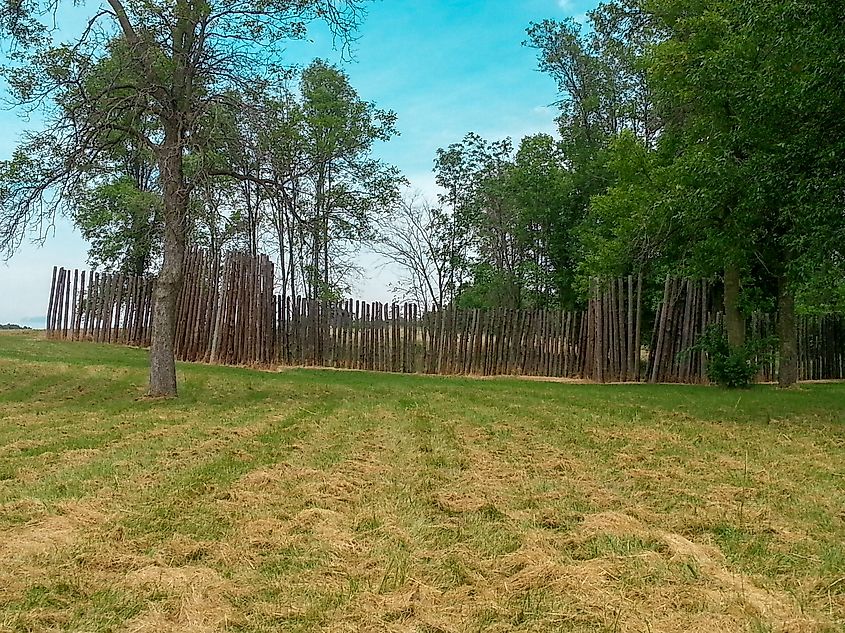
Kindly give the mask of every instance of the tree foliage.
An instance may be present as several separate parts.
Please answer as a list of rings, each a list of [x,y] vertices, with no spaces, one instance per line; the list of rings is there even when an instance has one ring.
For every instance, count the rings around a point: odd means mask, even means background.
[[[176,395],[176,379],[173,346],[176,299],[192,215],[191,194],[217,177],[264,183],[267,179],[221,167],[217,158],[219,120],[234,120],[244,109],[262,106],[250,98],[279,72],[285,41],[304,37],[309,23],[322,20],[345,42],[362,17],[363,5],[356,0],[176,0],[172,2],[141,0],[110,0],[87,9],[90,17],[80,34],[70,42],[55,42],[46,23],[55,17],[59,2],[34,0],[27,2],[4,2],[0,7],[0,30],[11,41],[10,61],[2,73],[20,107],[42,110],[45,128],[28,136],[10,161],[0,167],[0,251],[12,252],[28,228],[49,223],[57,211],[71,211],[87,190],[103,183],[102,174],[111,174],[116,152],[128,142],[148,150],[156,163],[161,190],[162,260],[156,291],[151,358],[151,394]]]
[[[502,149],[471,136],[439,153],[435,169],[455,211],[471,235],[464,297],[479,305],[575,304],[585,296],[588,278],[640,273],[655,292],[668,273],[723,278],[728,343],[738,350],[744,346],[744,316],[754,310],[780,310],[781,365],[787,375],[794,360],[794,309],[813,311],[845,308],[845,211],[845,75],[840,71],[845,54],[845,5],[794,0],[610,0],[588,14],[589,29],[570,19],[530,24],[526,44],[537,50],[539,67],[558,85],[559,140],[526,137],[514,159],[507,144]],[[452,158],[451,179],[444,177],[444,157]]]

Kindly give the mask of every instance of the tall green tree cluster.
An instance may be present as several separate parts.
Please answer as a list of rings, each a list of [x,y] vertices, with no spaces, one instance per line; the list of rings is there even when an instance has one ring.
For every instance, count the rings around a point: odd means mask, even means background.
[[[565,178],[559,146],[550,136],[541,134],[525,138],[515,151],[509,140],[489,142],[474,134],[468,134],[462,141],[438,152],[435,169],[437,182],[444,191],[439,201],[447,210],[454,226],[454,239],[449,286],[451,298],[466,306],[495,305],[510,307],[540,306],[566,299],[570,281],[566,276],[568,256],[565,231]]]
[[[459,189],[449,200],[455,221],[463,223],[472,237],[463,265],[466,272],[458,299],[498,305],[553,302],[567,307],[584,297],[585,278],[642,272],[654,287],[668,273],[722,278],[728,340],[734,347],[744,345],[745,317],[752,309],[778,309],[782,383],[796,380],[794,312],[845,308],[845,107],[845,5],[794,0],[614,0],[591,12],[586,30],[573,21],[545,21],[529,26],[527,44],[537,49],[540,67],[559,85],[559,139],[527,137],[514,157],[507,141],[489,143],[472,135],[438,154],[435,171],[448,192]],[[444,165],[461,178],[443,179]]]
[[[318,59],[300,72],[289,73],[296,82],[290,89],[285,82],[263,87],[260,93],[232,96],[245,103],[241,111],[216,119],[211,142],[196,158],[204,169],[216,174],[196,192],[194,241],[217,253],[228,246],[252,253],[267,252],[276,254],[279,286],[283,296],[302,295],[311,298],[330,298],[346,291],[356,265],[354,256],[361,244],[372,239],[381,217],[395,207],[403,179],[395,168],[371,156],[374,142],[389,140],[395,133],[396,115],[360,98],[344,72]],[[259,104],[250,109],[247,103]]]
[[[794,316],[797,294],[816,293],[808,308],[829,306],[843,286],[842,248],[845,243],[845,188],[843,182],[845,123],[839,114],[845,106],[845,78],[840,70],[845,48],[842,27],[845,9],[840,3],[807,3],[790,0],[767,2],[747,0],[701,8],[689,2],[672,2],[654,14],[669,36],[655,48],[651,65],[656,90],[666,116],[665,161],[687,194],[675,209],[684,241],[694,245],[700,263],[711,270],[723,263],[726,297],[731,298],[736,282],[776,295],[780,326],[782,382],[795,382]],[[741,315],[727,323],[732,344],[741,344]],[[726,304],[728,318],[733,306]]]
[[[389,140],[395,133],[396,115],[360,98],[344,72],[320,59],[301,70],[288,70],[244,92],[232,92],[226,96],[236,108],[216,108],[202,128],[203,144],[187,153],[187,170],[196,177],[196,185],[191,189],[186,227],[187,240],[220,255],[227,247],[251,253],[274,252],[277,258],[281,294],[323,298],[345,292],[355,268],[354,256],[361,243],[371,241],[380,217],[395,207],[403,179],[396,169],[372,157],[373,142]],[[80,182],[65,202],[88,245],[90,264],[141,276],[158,268],[161,250],[163,189],[155,158],[147,149],[134,145],[130,137],[122,136],[95,177]]]
[[[653,29],[636,23],[623,6],[604,5],[591,14],[592,28],[587,32],[574,20],[540,22],[529,27],[527,44],[538,51],[540,68],[554,79],[560,92],[558,122],[560,139],[543,134],[523,138],[515,152],[509,139],[491,142],[469,133],[462,141],[439,151],[434,165],[438,183],[445,192],[440,199],[465,237],[464,247],[454,261],[457,300],[465,305],[495,305],[518,307],[559,305],[571,308],[579,304],[583,295],[584,260],[593,253],[586,247],[585,227],[594,220],[587,218],[592,198],[605,192],[615,177],[611,148],[624,137],[649,150],[654,147],[662,126],[640,61]]]

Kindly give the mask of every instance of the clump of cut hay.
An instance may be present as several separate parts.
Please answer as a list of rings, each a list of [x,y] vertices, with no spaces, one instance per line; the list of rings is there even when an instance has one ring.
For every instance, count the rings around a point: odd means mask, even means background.
[[[54,552],[71,546],[87,531],[104,521],[103,513],[91,505],[79,502],[67,501],[57,504],[57,508],[62,514],[50,515],[0,533],[0,559],[9,560],[20,560]]]
[[[625,536],[631,535],[641,537],[648,536],[649,531],[639,520],[626,514],[612,511],[606,511],[585,516],[578,528],[578,534],[582,537],[594,537],[600,535]]]
[[[705,594],[711,602],[714,595],[718,595],[720,602],[729,604],[737,602],[750,608],[752,613],[766,621],[774,623],[777,631],[797,633],[821,630],[819,621],[803,613],[794,598],[782,592],[760,588],[748,577],[742,574],[729,572],[726,567],[724,556],[716,547],[694,542],[681,535],[643,524],[634,517],[619,512],[604,512],[585,517],[578,531],[579,535],[587,538],[602,534],[617,536],[631,536],[660,540],[667,548],[668,562],[680,562],[692,564],[705,582],[714,588],[706,590]]]
[[[288,547],[301,539],[296,536],[290,534],[290,522],[272,517],[263,517],[246,521],[237,527],[237,532],[240,540],[244,541],[249,548],[260,551],[271,551]]]
[[[151,565],[127,574],[125,582],[129,588],[149,594],[164,594],[169,597],[162,603],[157,602],[140,615],[127,623],[125,629],[127,633],[167,632],[210,633],[223,630],[234,612],[227,596],[233,593],[231,585],[212,569],[198,566],[172,567]]]

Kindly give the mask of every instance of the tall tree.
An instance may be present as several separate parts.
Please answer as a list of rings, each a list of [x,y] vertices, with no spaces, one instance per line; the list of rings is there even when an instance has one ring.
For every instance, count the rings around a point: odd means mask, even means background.
[[[572,308],[577,301],[573,288],[572,272],[575,266],[576,242],[573,229],[580,218],[580,214],[572,216],[573,207],[567,203],[571,194],[571,174],[565,169],[565,156],[562,145],[546,133],[522,138],[511,164],[504,174],[500,186],[515,219],[514,236],[519,249],[520,260],[517,269],[522,305],[534,307],[558,306]]]
[[[394,206],[399,197],[399,187],[403,181],[396,168],[371,157],[371,150],[375,141],[387,141],[396,134],[394,112],[377,108],[373,103],[362,100],[344,72],[317,59],[303,71],[300,84],[303,140],[309,167],[307,174],[312,192],[309,216],[310,232],[310,248],[308,295],[317,298],[332,295],[341,276],[332,274],[332,249],[373,237],[376,218]]]
[[[219,108],[232,107],[231,94],[261,82],[281,60],[284,42],[303,36],[310,21],[323,20],[342,38],[347,37],[360,21],[363,5],[356,0],[157,0],[108,0],[94,10],[81,34],[72,43],[53,43],[44,20],[60,19],[54,0],[4,3],[0,9],[0,30],[14,43],[4,75],[20,105],[43,106],[47,123],[45,130],[29,136],[10,163],[3,166],[0,208],[0,248],[8,252],[19,243],[27,227],[45,220],[71,202],[73,189],[83,188],[87,178],[107,157],[111,148],[128,135],[155,155],[162,189],[163,257],[156,290],[150,365],[150,395],[175,395],[177,390],[174,349],[176,296],[181,282],[191,193],[196,183],[219,174],[246,180],[255,178],[205,164],[201,157],[203,146],[202,130],[213,128],[206,119]],[[185,159],[192,152],[201,156],[189,168]],[[103,61],[110,70],[104,74],[98,66]]]
[[[572,289],[572,271],[575,253],[573,228],[580,219],[580,212],[571,217],[573,206],[568,204],[574,184],[566,167],[562,144],[548,135],[540,134],[523,138],[515,152],[510,139],[490,142],[471,132],[462,141],[439,150],[435,166],[437,182],[446,190],[440,198],[454,227],[455,243],[450,278],[460,279],[460,284],[447,283],[464,305],[517,307],[559,305],[571,306],[576,301]]]
[[[830,239],[845,230],[845,216],[842,212],[845,125],[840,114],[845,105],[845,79],[840,69],[845,47],[840,25],[845,21],[845,7],[839,3],[806,3],[794,0],[719,2],[707,7],[688,0],[662,0],[651,5],[656,18],[664,22],[669,37],[656,49],[652,66],[653,83],[670,122],[666,141],[674,144],[677,167],[702,195],[691,197],[683,223],[698,225],[698,242],[725,262],[726,297],[735,295],[740,270],[769,278],[778,289],[781,386],[788,386],[797,380],[796,335],[794,325],[795,297],[798,287],[819,280],[813,270],[840,271],[827,279],[831,294],[842,279],[842,248]],[[727,332],[736,344],[745,328],[736,323]]]
[[[635,249],[642,255],[642,249],[612,248],[619,240],[606,238],[619,230],[630,236],[637,223],[623,211],[617,212],[604,204],[604,218],[590,211],[593,198],[610,193],[619,179],[632,176],[632,169],[618,170],[625,161],[620,153],[623,147],[632,152],[631,158],[643,155],[655,147],[662,132],[663,122],[656,107],[643,58],[661,35],[639,0],[619,0],[602,4],[588,14],[589,28],[585,29],[572,19],[560,21],[547,20],[529,25],[526,44],[538,51],[539,69],[549,75],[558,85],[560,110],[558,124],[561,140],[557,151],[565,185],[560,188],[557,233],[552,252],[565,303],[572,305],[579,287],[583,292],[582,276],[596,274],[621,274],[643,265],[633,260]],[[620,198],[620,189],[607,200]],[[577,243],[583,241],[579,254]]]

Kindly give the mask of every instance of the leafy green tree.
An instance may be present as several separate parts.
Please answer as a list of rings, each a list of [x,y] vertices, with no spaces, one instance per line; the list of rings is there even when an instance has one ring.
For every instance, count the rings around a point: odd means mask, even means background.
[[[516,223],[514,231],[521,254],[518,273],[523,305],[534,307],[561,306],[571,308],[577,303],[573,275],[577,254],[574,228],[580,219],[578,212],[573,215],[573,206],[569,204],[572,184],[571,175],[565,168],[565,156],[561,144],[546,133],[523,138],[510,166],[503,175],[502,189],[508,204],[513,210]]]
[[[219,170],[199,158],[188,171],[186,157],[203,153],[203,130],[215,127],[207,120],[222,108],[235,106],[228,96],[261,83],[281,60],[285,41],[305,36],[307,24],[321,19],[344,39],[360,21],[363,6],[356,0],[261,0],[109,0],[90,11],[88,24],[73,42],[54,43],[45,22],[56,19],[57,2],[34,0],[30,2],[7,2],[0,6],[0,31],[13,43],[4,76],[19,104],[45,110],[46,129],[29,137],[0,172],[0,248],[8,252],[15,247],[28,227],[48,221],[57,210],[66,210],[76,190],[84,188],[92,172],[99,174],[113,147],[129,136],[154,155],[161,181],[163,234],[162,263],[156,288],[149,392],[153,395],[176,395],[174,347],[176,298],[181,279],[189,223],[191,194],[196,185],[218,175],[233,177],[231,170]],[[239,179],[255,179],[247,174],[236,174]]]
[[[505,162],[511,150],[509,141],[490,145],[476,133],[468,133],[460,143],[454,143],[445,148],[438,148],[434,163],[435,181],[443,191],[438,197],[443,208],[447,210],[451,225],[448,234],[449,240],[446,246],[449,264],[446,285],[449,301],[454,301],[471,281],[474,252],[477,245],[478,201],[481,195],[480,188],[486,175],[495,168],[496,162]]]
[[[541,134],[524,138],[515,153],[510,140],[489,142],[474,134],[468,134],[463,141],[439,150],[435,166],[437,181],[446,191],[440,201],[448,208],[455,235],[449,285],[461,305],[522,307],[557,305],[572,301],[570,270],[574,254],[571,218],[565,215],[570,184],[559,143],[550,136]]]
[[[306,220],[309,225],[310,257],[308,264],[307,296],[320,297],[335,292],[341,276],[331,268],[341,262],[336,249],[334,258],[331,251],[350,242],[359,242],[374,237],[377,218],[393,207],[399,199],[399,187],[404,181],[397,169],[371,157],[371,150],[375,141],[387,141],[396,134],[394,112],[380,109],[370,102],[363,101],[351,85],[345,73],[321,60],[317,60],[303,71],[300,82],[303,144],[306,160],[311,164],[307,174],[312,194]]]
[[[476,134],[470,133],[460,142],[439,150],[435,166],[437,182],[446,190],[440,201],[451,205],[451,214],[454,222],[465,235],[454,255],[453,276],[462,278],[460,285],[451,282],[456,298],[467,292],[467,285],[479,283],[481,272],[488,269],[494,271],[485,287],[486,302],[490,305],[517,307],[521,304],[520,270],[524,259],[518,232],[517,214],[510,200],[506,179],[512,164],[512,145],[510,139],[488,142]]]
[[[345,291],[355,268],[354,254],[360,244],[372,238],[377,222],[394,206],[402,179],[395,168],[372,158],[373,142],[389,140],[395,132],[395,114],[362,100],[343,72],[319,59],[301,71],[292,71],[273,81],[228,96],[238,108],[225,108],[210,119],[213,126],[203,132],[205,143],[196,158],[202,168],[197,174],[214,174],[203,182],[202,197],[195,202],[207,210],[198,217],[215,218],[221,230],[213,230],[213,223],[203,222],[204,233],[216,242],[227,241],[250,253],[268,249],[277,253],[280,284],[283,296],[334,297]],[[288,88],[297,79],[297,89]]]
[[[619,273],[627,267],[648,266],[653,271],[679,270],[701,275],[723,274],[727,332],[730,346],[739,350],[744,344],[744,313],[755,307],[779,304],[781,385],[789,385],[797,379],[794,319],[796,299],[822,306],[837,305],[843,283],[843,121],[835,112],[841,110],[845,93],[842,73],[836,71],[843,54],[843,39],[832,25],[842,23],[843,8],[833,4],[806,5],[796,1],[737,0],[702,4],[691,0],[620,1],[604,6],[603,15],[628,16],[620,23],[630,42],[653,40],[653,46],[628,46],[638,59],[634,66],[646,69],[646,85],[662,128],[652,143],[628,130],[609,143],[604,165],[608,186],[604,192],[591,192],[588,214],[580,229],[584,255],[579,265],[586,273]]]
[[[678,256],[671,217],[673,200],[667,195],[675,184],[673,177],[661,162],[661,157],[628,132],[624,132],[610,143],[606,155],[606,168],[613,176],[613,183],[602,193],[590,198],[588,214],[577,228],[579,248],[577,263],[581,286],[586,286],[586,279],[592,276],[613,277],[633,272],[649,275],[661,268],[661,264]]]
[[[663,124],[655,108],[642,61],[643,54],[656,41],[657,33],[647,15],[636,3],[627,1],[602,4],[588,14],[590,29],[586,34],[579,23],[570,18],[561,21],[547,20],[529,25],[526,45],[538,50],[539,69],[552,77],[558,86],[560,115],[558,121],[568,159],[577,164],[591,161],[592,156],[623,131],[629,131],[651,148]]]
[[[158,193],[141,190],[133,179],[124,176],[112,182],[97,187],[78,203],[73,214],[74,222],[89,243],[89,262],[95,267],[102,266],[108,269],[138,276],[147,275],[158,255],[161,241],[161,198]]]
[[[559,163],[563,176],[557,197],[558,218],[551,252],[565,305],[571,306],[587,291],[584,279],[592,275],[620,274],[632,269],[642,270],[644,264],[654,258],[656,246],[650,243],[628,244],[626,238],[634,237],[648,210],[646,206],[647,191],[641,188],[642,160],[655,147],[663,126],[650,89],[643,57],[658,38],[649,16],[635,0],[604,3],[588,14],[590,28],[586,31],[574,20],[546,20],[529,26],[527,45],[538,50],[539,69],[556,81],[559,92]],[[596,197],[602,197],[602,204],[590,210]],[[637,199],[627,197],[638,188]],[[613,201],[624,201],[620,208]]]
[[[112,157],[104,162],[99,175],[92,171],[89,183],[77,190],[74,200],[68,204],[73,221],[89,244],[88,259],[93,266],[140,276],[149,273],[160,258],[162,235],[162,198],[156,159],[147,148],[136,144],[132,137],[117,135],[110,151]]]
[[[796,291],[802,286],[821,286],[818,272],[834,272],[828,277],[826,294],[833,297],[842,281],[841,235],[842,227],[844,124],[839,113],[845,105],[845,81],[841,72],[845,42],[836,26],[845,20],[845,8],[837,3],[805,3],[795,0],[719,2],[707,7],[685,0],[665,0],[653,3],[654,16],[664,22],[669,37],[656,48],[652,62],[653,85],[669,122],[666,143],[674,147],[676,171],[697,195],[687,197],[688,209],[678,217],[689,238],[695,232],[698,251],[725,262],[726,296],[740,271],[751,274],[757,264],[777,285],[780,330],[781,384],[786,387],[797,379],[794,319]]]
[[[839,27],[845,20],[842,3],[804,3],[797,0],[726,0],[704,3],[693,0],[613,0],[592,11],[587,34],[573,21],[545,21],[529,27],[529,44],[539,50],[540,68],[556,80],[561,94],[559,123],[571,194],[569,217],[580,217],[578,233],[582,249],[576,265],[582,275],[614,275],[637,269],[653,278],[669,271],[701,275],[723,274],[728,342],[735,349],[744,348],[744,314],[754,308],[779,305],[781,385],[789,385],[796,379],[794,310],[837,306],[843,295],[843,165],[843,103],[845,88],[841,64],[845,42]]]

